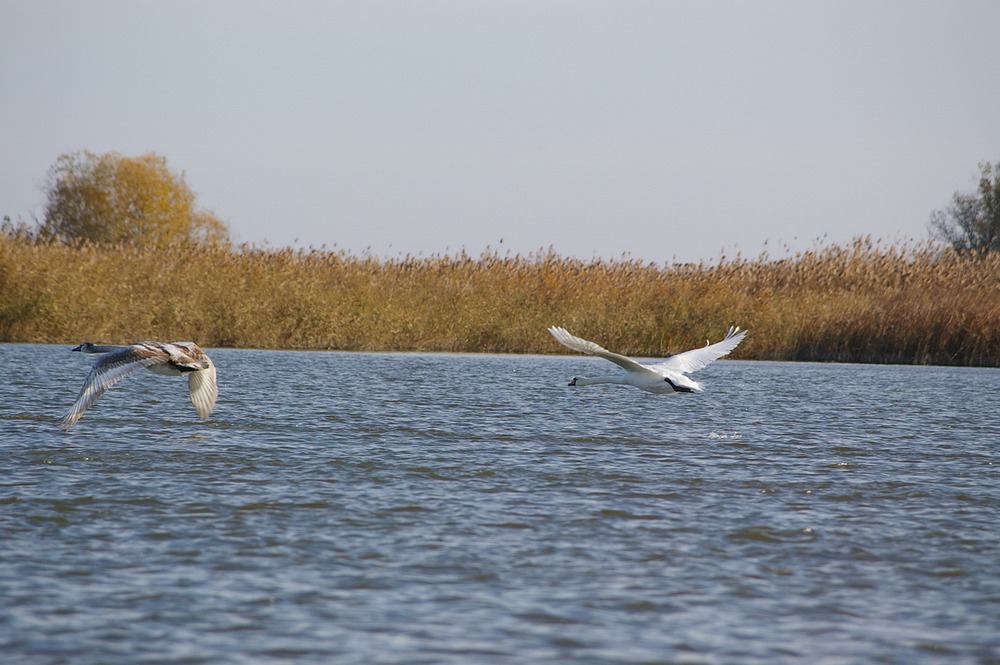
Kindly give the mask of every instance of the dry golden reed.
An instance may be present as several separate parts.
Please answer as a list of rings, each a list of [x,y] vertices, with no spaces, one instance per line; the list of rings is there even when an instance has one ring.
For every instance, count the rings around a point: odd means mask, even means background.
[[[720,339],[730,324],[752,330],[733,358],[976,365],[1000,365],[1000,254],[968,260],[929,245],[888,246],[863,238],[847,246],[829,246],[779,259],[722,259],[718,263],[663,266],[632,260],[582,261],[547,252],[514,257],[489,250],[477,257],[461,254],[383,259],[325,250],[174,247],[160,250],[126,246],[63,246],[0,235],[0,341],[77,344],[82,341],[125,343],[146,339],[193,340],[206,347],[416,351],[564,353],[545,330],[555,324],[616,350],[637,356],[658,357]]]

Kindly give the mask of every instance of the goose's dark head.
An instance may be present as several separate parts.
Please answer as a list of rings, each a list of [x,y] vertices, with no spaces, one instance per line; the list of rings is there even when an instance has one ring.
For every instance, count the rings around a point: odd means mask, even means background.
[[[97,345],[87,342],[86,342],[71,350],[73,351],[94,354],[102,354],[117,350],[122,347]]]

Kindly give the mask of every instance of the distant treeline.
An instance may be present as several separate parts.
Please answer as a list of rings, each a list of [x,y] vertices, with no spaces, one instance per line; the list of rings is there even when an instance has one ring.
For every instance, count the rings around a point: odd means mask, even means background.
[[[545,252],[514,257],[489,250],[476,258],[465,254],[383,259],[321,249],[309,250],[175,246],[163,249],[45,242],[8,233],[0,237],[0,341],[76,344],[83,341],[125,343],[147,339],[195,341],[205,347],[385,351],[563,353],[545,328],[556,324],[620,352],[643,357],[661,357],[720,339],[731,324],[752,330],[732,358],[1000,366],[1000,254],[968,258],[929,245],[897,247],[862,238],[847,246],[829,246],[779,259],[722,259],[717,263],[662,266],[633,260],[583,261]]]

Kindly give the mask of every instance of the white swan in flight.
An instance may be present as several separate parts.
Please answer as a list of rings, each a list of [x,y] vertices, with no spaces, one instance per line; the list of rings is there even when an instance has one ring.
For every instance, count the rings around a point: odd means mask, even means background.
[[[69,430],[96,400],[117,382],[140,368],[145,368],[155,373],[169,375],[188,375],[190,397],[200,417],[208,418],[213,410],[218,394],[215,366],[201,348],[192,342],[165,343],[152,341],[148,341],[126,346],[103,346],[85,343],[71,350],[77,352],[103,354],[94,364],[75,402],[61,423],[62,430]]]
[[[633,386],[652,393],[702,392],[702,385],[685,375],[698,370],[732,351],[740,344],[748,332],[740,332],[739,327],[731,327],[725,337],[720,342],[677,354],[655,364],[643,364],[625,356],[611,352],[593,342],[574,336],[563,328],[553,326],[548,329],[555,339],[568,348],[577,352],[607,359],[625,369],[626,373],[594,378],[576,377],[567,385],[582,386],[605,383]]]

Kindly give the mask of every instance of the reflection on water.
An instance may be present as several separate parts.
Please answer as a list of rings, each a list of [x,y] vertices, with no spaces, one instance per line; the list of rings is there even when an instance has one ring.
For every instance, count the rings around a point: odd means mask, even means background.
[[[0,345],[10,378],[1,386],[0,434],[4,450],[0,480],[0,652],[29,663],[168,662],[760,662],[994,662],[1000,659],[996,515],[1000,506],[997,462],[996,370],[763,363],[722,361],[700,372],[703,395],[656,396],[621,387],[567,388],[567,378],[605,364],[594,358],[210,351],[219,368],[220,400],[211,422],[198,421],[182,381],[146,374],[129,377],[106,394],[68,435],[56,427],[86,376],[90,361],[59,346]]]

